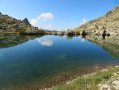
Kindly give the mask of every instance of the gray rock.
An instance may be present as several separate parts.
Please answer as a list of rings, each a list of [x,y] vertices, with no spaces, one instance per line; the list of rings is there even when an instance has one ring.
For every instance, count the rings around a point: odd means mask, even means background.
[[[101,90],[111,90],[109,85],[105,84],[101,86],[100,89]]]
[[[26,23],[24,24],[31,25],[26,17],[23,21],[24,22]]]
[[[113,81],[112,84],[113,82],[113,87],[115,90],[119,90],[119,81]]]

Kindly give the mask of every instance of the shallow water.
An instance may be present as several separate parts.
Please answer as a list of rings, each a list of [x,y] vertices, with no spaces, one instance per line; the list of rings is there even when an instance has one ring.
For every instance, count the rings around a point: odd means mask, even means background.
[[[93,39],[89,39],[89,37],[82,38],[79,36],[74,37],[62,36],[63,37],[55,36],[51,36],[47,35],[49,36],[41,36],[43,37],[37,36],[12,36],[0,37],[0,89],[7,88],[31,87],[39,87],[50,86],[50,84],[55,85],[55,82],[64,82],[65,80],[64,76],[68,77],[65,79],[67,80],[71,78],[65,75],[69,75],[66,73],[72,73],[74,74],[86,68],[90,67],[94,67],[97,65],[103,65],[118,64],[119,62],[117,58],[119,58],[109,54],[103,47],[101,43],[100,47],[97,43],[95,43],[97,39],[90,42]],[[101,38],[100,42],[104,42],[106,40],[102,37],[98,37]],[[117,46],[112,46],[115,47]]]

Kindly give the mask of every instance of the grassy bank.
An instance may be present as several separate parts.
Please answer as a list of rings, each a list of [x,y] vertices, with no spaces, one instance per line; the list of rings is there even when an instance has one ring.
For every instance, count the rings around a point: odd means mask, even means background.
[[[70,81],[61,86],[56,86],[58,87],[53,88],[53,90],[99,90],[99,89],[101,86],[102,85],[104,84],[112,78],[117,78],[115,77],[119,76],[119,74],[117,74],[119,71],[119,67],[114,67],[116,68],[112,68],[99,71],[96,72],[91,74],[82,76],[83,77],[78,77],[78,78],[72,81]],[[118,76],[114,76],[115,72],[117,75]],[[99,86],[100,84],[100,87]]]

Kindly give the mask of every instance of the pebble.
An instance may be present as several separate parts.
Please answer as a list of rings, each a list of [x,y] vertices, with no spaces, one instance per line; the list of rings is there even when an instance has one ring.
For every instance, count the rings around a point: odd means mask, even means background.
[[[118,73],[119,75],[119,72],[117,72]]]
[[[119,66],[117,65],[114,67],[118,68]]]
[[[114,76],[118,76],[118,74],[117,73],[113,73]]]
[[[67,83],[66,81],[66,84],[70,84],[71,82],[72,81],[68,81]]]
[[[98,84],[98,87],[101,87],[102,85],[103,84]]]
[[[109,85],[105,84],[101,86],[100,89],[101,90],[105,90],[103,89],[110,90],[111,90]]]
[[[115,90],[119,90],[119,81],[114,81],[112,82],[113,86],[113,87]]]

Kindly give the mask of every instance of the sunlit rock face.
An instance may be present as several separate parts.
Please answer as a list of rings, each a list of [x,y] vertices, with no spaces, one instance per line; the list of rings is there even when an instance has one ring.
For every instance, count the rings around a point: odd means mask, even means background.
[[[5,34],[9,35],[7,34],[16,34],[14,35],[19,34],[44,34],[45,33],[44,30],[41,30],[36,27],[33,27],[29,22],[27,18],[26,17],[23,21],[21,20],[16,19],[7,15],[2,15],[4,14],[0,13],[0,35],[3,34],[4,35]]]
[[[101,46],[104,50],[112,56],[118,58],[119,60],[119,36],[111,36],[107,37],[106,35],[106,37],[98,36],[90,35],[92,36],[85,36],[85,40],[86,39],[96,44],[97,45]]]
[[[119,35],[119,4],[118,6],[114,8],[105,15],[101,17],[98,18],[86,23],[87,24],[84,24],[77,28],[72,31],[79,32],[81,35],[83,31],[85,31],[86,33],[87,34],[92,34],[96,35],[94,34],[101,35],[109,35],[107,36],[112,35]]]

